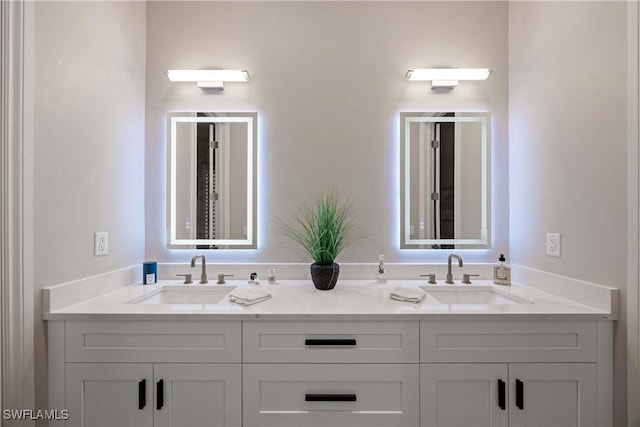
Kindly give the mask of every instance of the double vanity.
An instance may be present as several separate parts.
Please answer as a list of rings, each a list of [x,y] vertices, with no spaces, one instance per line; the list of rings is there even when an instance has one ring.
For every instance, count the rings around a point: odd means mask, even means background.
[[[66,306],[51,306],[44,315],[48,322],[49,345],[50,407],[70,409],[66,425],[155,426],[502,426],[553,425],[606,426],[612,423],[612,324],[616,313],[576,303],[526,286],[498,286],[481,279],[470,285],[427,285],[425,280],[390,280],[385,283],[368,280],[341,280],[333,291],[317,291],[309,280],[282,280],[274,284],[249,285],[246,281],[230,280],[225,284],[189,285],[163,280],[154,285],[133,284]],[[268,291],[273,298],[247,307],[235,304],[227,297],[232,291],[253,287]],[[417,304],[392,300],[389,295],[397,286],[422,289],[427,295]],[[45,301],[55,301],[58,287],[45,290]]]

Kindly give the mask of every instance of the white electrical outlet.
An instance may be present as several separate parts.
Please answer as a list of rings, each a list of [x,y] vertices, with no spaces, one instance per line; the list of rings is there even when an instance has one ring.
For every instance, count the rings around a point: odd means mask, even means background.
[[[560,251],[561,247],[560,240],[560,233],[547,233],[546,238],[546,254],[549,256],[560,257]]]
[[[104,256],[108,254],[108,232],[94,232],[94,256]]]

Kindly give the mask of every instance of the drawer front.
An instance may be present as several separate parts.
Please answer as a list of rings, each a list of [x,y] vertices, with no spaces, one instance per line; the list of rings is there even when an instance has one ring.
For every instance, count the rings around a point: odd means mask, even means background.
[[[420,362],[592,362],[596,362],[596,321],[482,321],[478,322],[460,321],[421,321],[420,326]]]
[[[245,322],[243,326],[243,361],[251,363],[417,363],[419,358],[419,325],[417,320],[412,322]]]
[[[244,427],[255,426],[411,426],[419,426],[419,364],[370,364],[364,365],[342,364],[287,365],[273,364],[244,364],[243,369],[243,423]]]
[[[65,325],[65,361],[70,362],[178,362],[241,363],[241,322],[188,322],[136,321],[132,322],[122,321],[67,321]]]

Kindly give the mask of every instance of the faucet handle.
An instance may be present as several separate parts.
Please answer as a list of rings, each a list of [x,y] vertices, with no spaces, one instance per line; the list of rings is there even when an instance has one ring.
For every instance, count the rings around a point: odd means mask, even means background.
[[[184,284],[191,284],[193,283],[192,278],[192,274],[176,274],[176,276],[180,277],[184,277]]]
[[[225,274],[218,274],[218,279],[217,284],[222,284],[226,283],[225,281],[225,277],[233,277],[233,275]]]
[[[430,274],[421,274],[420,277],[427,277],[429,278],[428,283],[431,284],[437,284],[436,277],[436,275],[432,273],[428,273]]]
[[[473,277],[478,277],[481,275],[477,274],[470,274],[464,273],[462,283],[465,284],[471,284],[470,278]]]

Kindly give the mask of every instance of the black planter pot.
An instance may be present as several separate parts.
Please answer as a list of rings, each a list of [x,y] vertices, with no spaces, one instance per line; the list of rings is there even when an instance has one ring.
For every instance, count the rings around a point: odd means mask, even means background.
[[[328,265],[321,265],[316,263],[312,263],[310,267],[311,277],[315,287],[320,290],[329,290],[334,288],[336,283],[338,279],[340,269],[339,264],[335,263]]]

